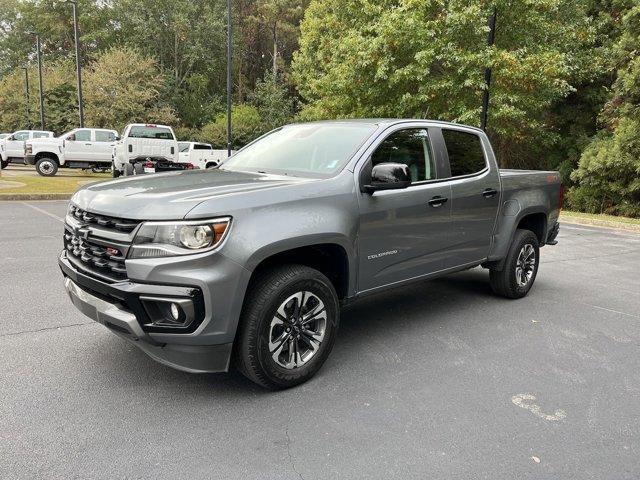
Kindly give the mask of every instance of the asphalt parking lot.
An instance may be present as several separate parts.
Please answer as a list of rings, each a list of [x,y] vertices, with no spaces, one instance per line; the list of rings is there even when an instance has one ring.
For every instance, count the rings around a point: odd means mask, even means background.
[[[275,393],[264,391],[237,374],[190,375],[164,367],[76,311],[64,293],[57,262],[66,202],[0,202],[0,365],[0,478],[127,478],[342,479],[371,478],[522,479],[526,478],[635,479],[640,478],[640,234],[593,227],[563,225],[557,246],[542,249],[542,263],[535,286],[527,298],[512,302],[491,295],[487,271],[476,269],[431,282],[422,282],[360,301],[344,311],[339,339],[323,370],[310,382],[295,389]]]

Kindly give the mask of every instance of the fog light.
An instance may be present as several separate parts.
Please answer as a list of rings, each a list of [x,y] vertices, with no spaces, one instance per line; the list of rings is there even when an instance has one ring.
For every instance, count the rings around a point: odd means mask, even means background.
[[[174,320],[178,321],[180,318],[180,308],[176,303],[172,303],[170,308],[171,314]]]

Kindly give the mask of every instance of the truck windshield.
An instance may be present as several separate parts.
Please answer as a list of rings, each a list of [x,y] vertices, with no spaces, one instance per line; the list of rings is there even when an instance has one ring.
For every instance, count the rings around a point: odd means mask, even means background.
[[[318,124],[304,124],[287,126],[274,131],[246,147],[223,163],[222,170],[254,171],[263,173],[288,174],[296,176],[329,177],[342,169],[358,148],[376,129],[376,125],[369,123],[320,123]]]
[[[165,127],[151,126],[132,126],[128,135],[129,138],[161,139],[162,140],[175,140],[171,130]]]

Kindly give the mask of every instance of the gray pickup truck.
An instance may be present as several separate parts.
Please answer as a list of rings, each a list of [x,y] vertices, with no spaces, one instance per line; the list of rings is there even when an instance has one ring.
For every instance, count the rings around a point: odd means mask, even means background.
[[[556,243],[562,188],[558,172],[499,170],[488,136],[474,127],[424,120],[351,120],[288,125],[261,137],[212,170],[175,172],[110,181],[81,188],[72,198],[66,217],[63,250],[59,259],[68,295],[80,311],[133,343],[159,362],[187,372],[219,372],[233,365],[258,384],[274,389],[291,387],[312,377],[326,360],[336,339],[341,305],[382,290],[480,266],[489,269],[489,281],[495,293],[512,299],[527,295],[537,275],[540,246]]]

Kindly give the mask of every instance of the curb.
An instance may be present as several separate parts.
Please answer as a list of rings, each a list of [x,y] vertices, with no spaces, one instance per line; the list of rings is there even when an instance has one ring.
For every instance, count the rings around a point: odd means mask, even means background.
[[[31,194],[10,194],[0,194],[0,201],[21,201],[44,200],[67,200],[72,197],[73,193],[53,193]]]
[[[561,213],[559,220],[562,223],[575,224],[577,225],[592,226],[615,229],[618,230],[623,230],[636,233],[640,233],[640,225],[637,225],[595,218],[595,219],[566,215]]]

